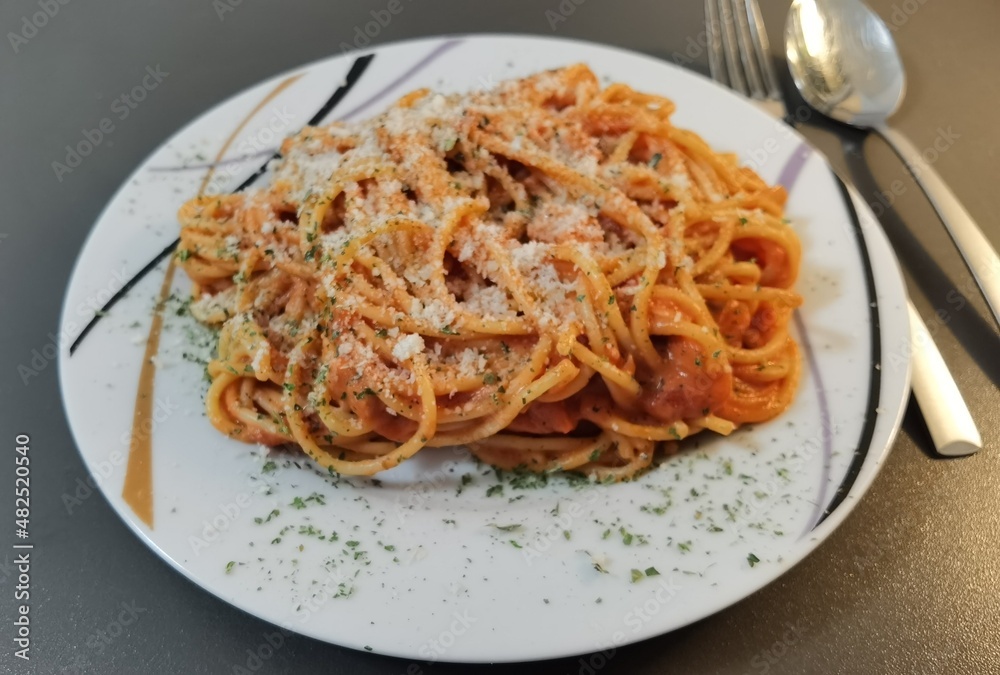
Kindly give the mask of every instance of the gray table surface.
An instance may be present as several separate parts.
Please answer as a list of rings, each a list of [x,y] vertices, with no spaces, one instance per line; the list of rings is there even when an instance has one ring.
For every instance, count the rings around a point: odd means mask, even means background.
[[[33,644],[30,665],[13,657],[13,585],[10,544],[2,544],[0,572],[0,672],[229,673],[247,661],[247,649],[256,649],[271,626],[220,601],[178,575],[130,533],[101,497],[91,497],[69,515],[61,498],[87,476],[64,419],[54,364],[24,385],[16,369],[51,339],[71,266],[97,214],[124,178],[155,146],[196,115],[248,85],[305,62],[335,53],[385,0],[334,2],[210,0],[72,2],[68,0],[9,0],[0,7],[0,151],[0,195],[5,206],[0,222],[0,371],[0,504],[13,507],[14,434],[32,436]],[[961,461],[934,458],[922,419],[912,404],[887,465],[853,514],[825,544],[780,580],[726,611],[671,634],[619,650],[603,670],[629,673],[1000,672],[1000,363],[996,330],[980,295],[967,290],[962,310],[947,298],[954,289],[969,289],[969,274],[928,203],[890,151],[874,137],[815,122],[804,133],[855,180],[872,204],[878,191],[899,193],[882,220],[905,269],[910,292],[929,323],[982,431],[986,451]],[[954,140],[935,165],[994,243],[1000,248],[1000,128],[996,123],[1000,97],[1000,3],[992,0],[873,0],[874,7],[891,22],[909,73],[909,96],[894,121],[920,148],[947,132]],[[544,12],[559,11],[560,0],[487,2],[411,0],[412,5],[377,36],[377,42],[442,33],[503,31],[568,36],[614,44],[666,59],[685,52],[703,29],[702,1],[574,0],[574,12],[553,31]],[[408,663],[292,636],[256,672],[434,673],[479,671],[486,668]],[[121,123],[81,168],[57,182],[50,164],[65,155],[64,147],[106,114],[109,101],[138,82],[147,64],[171,73],[154,98]],[[517,672],[588,673],[578,658],[517,666]],[[778,43],[788,0],[760,0],[773,42]],[[107,645],[93,638],[121,615],[123,603],[134,606],[137,618]],[[23,25],[47,1],[52,15],[36,33]],[[692,68],[707,72],[707,53],[691,47]],[[9,30],[29,37],[11,42]],[[234,11],[218,14],[222,1]]]

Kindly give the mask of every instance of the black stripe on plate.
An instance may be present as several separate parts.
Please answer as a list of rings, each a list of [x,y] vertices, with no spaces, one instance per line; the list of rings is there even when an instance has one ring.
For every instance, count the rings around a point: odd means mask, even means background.
[[[373,53],[356,59],[346,78],[344,85],[337,89],[324,105],[308,122],[307,126],[313,126],[323,120],[344,97],[359,79],[374,57]],[[263,164],[259,169],[236,188],[233,192],[241,192],[255,182],[266,170],[268,165],[271,161],[281,157],[280,152],[276,152],[273,156]]]
[[[872,265],[858,215],[847,187],[839,177],[833,174],[851,219],[863,263],[869,300],[869,310],[871,329],[871,362],[870,385],[866,409],[866,414],[859,441],[848,469],[833,497],[817,522],[813,529],[817,527],[843,503],[853,486],[869,453],[878,415],[877,409],[879,404],[881,387],[881,341],[880,318]]]
[[[140,281],[162,261],[174,251],[180,242],[179,237],[160,252],[116,292],[100,309],[88,323],[70,346],[69,353],[72,356],[82,341],[112,307],[120,300]],[[344,82],[309,120],[307,125],[312,126],[322,121],[350,91],[358,81],[374,58],[374,53],[356,58]],[[270,162],[280,157],[280,153],[276,153],[267,160],[250,176],[239,185],[233,192],[241,192],[251,185],[265,173]]]

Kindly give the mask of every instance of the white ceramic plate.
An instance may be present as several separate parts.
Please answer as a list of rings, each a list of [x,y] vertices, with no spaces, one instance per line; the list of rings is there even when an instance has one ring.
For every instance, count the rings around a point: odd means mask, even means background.
[[[652,58],[581,42],[522,37],[494,36],[417,40],[378,48],[360,77],[346,77],[359,55],[335,56],[296,70],[302,76],[252,116],[234,140],[211,188],[228,192],[250,176],[284,137],[306,123],[340,86],[342,92],[326,120],[370,116],[413,88],[460,90],[567,64],[585,61],[604,81],[620,81],[676,100],[676,124],[700,132],[715,149],[736,152],[768,180],[789,186],[788,213],[805,244],[800,290],[806,301],[795,323],[806,361],[795,404],[780,418],[724,438],[699,436],[680,455],[633,483],[607,486],[575,485],[560,477],[536,487],[495,473],[455,451],[428,452],[375,480],[329,480],[300,459],[296,462],[220,436],[202,413],[205,387],[196,342],[205,336],[192,319],[168,308],[155,382],[155,422],[152,426],[155,527],[147,527],[121,498],[132,413],[145,339],[165,266],[162,262],[136,284],[70,353],[68,348],[98,307],[177,236],[176,210],[197,191],[208,158],[286,74],[237,95],[190,123],[150,156],[117,193],[93,229],[71,278],[62,319],[61,380],[68,417],[85,462],[120,517],[162,558],[215,596],[282,627],[340,645],[423,660],[506,661],[546,658],[593,651],[658,635],[719,611],[768,584],[817,547],[845,517],[881,467],[898,427],[910,387],[905,292],[895,260],[871,213],[859,203],[860,225],[856,225],[825,162],[794,132],[712,82]],[[173,293],[186,298],[188,281],[178,273]]]

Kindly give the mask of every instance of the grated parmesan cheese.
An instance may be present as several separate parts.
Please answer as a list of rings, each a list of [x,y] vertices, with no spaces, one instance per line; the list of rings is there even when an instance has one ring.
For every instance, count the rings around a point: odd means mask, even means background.
[[[400,361],[405,361],[411,359],[417,354],[422,352],[425,346],[423,339],[420,335],[414,333],[405,335],[398,340],[392,350],[393,357]]]
[[[270,346],[266,341],[261,341],[258,346],[251,364],[251,366],[255,372],[260,372],[264,357],[269,354]]]

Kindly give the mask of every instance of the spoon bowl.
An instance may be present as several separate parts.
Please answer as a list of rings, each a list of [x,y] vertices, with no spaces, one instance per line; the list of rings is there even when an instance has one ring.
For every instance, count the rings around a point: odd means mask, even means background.
[[[798,89],[808,104],[823,114],[843,123],[864,128],[880,126],[899,108],[905,92],[905,70],[889,29],[876,13],[857,0],[796,0],[790,8],[786,28],[786,53],[791,73]]]
[[[788,14],[785,33],[786,58],[796,87],[808,105],[830,118],[849,125],[876,131],[896,152],[924,190],[975,277],[996,319],[1000,325],[1000,259],[991,244],[927,158],[938,155],[922,152],[903,135],[888,125],[888,118],[900,107],[905,91],[905,71],[890,31],[880,17],[860,0],[794,0]]]

